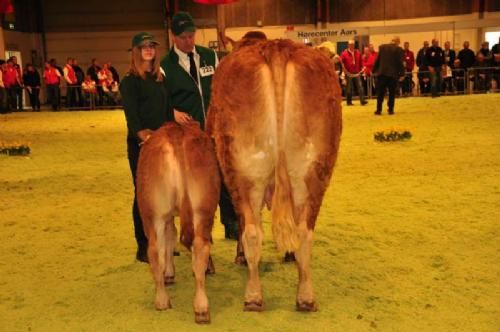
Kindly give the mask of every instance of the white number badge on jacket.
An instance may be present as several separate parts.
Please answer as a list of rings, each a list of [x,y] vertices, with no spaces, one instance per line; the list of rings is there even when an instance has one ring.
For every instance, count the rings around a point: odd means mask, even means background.
[[[200,67],[200,76],[203,77],[210,76],[214,74],[215,70],[213,66],[209,66],[205,65],[206,66]]]

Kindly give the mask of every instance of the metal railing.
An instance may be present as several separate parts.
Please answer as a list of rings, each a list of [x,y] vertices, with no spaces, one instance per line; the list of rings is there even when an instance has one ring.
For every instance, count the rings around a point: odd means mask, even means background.
[[[467,70],[461,68],[449,70],[446,72],[441,72],[440,86],[438,90],[441,95],[454,95],[493,92],[500,92],[500,67],[472,67]],[[414,71],[412,72],[407,72],[403,81],[399,81],[396,91],[397,97],[424,96],[430,96],[432,93],[432,73],[429,71]],[[376,98],[376,76],[361,76],[364,95],[368,98]],[[342,85],[344,97],[346,85]],[[359,95],[354,92],[353,96]]]

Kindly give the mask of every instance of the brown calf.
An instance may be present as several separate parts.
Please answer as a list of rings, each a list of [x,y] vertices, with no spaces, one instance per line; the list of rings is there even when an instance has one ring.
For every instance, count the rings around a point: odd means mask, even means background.
[[[148,256],[152,273],[156,284],[156,293],[155,306],[159,311],[171,308],[170,299],[165,289],[165,283],[173,283],[175,271],[173,253],[177,238],[177,233],[174,223],[174,216],[180,215],[180,242],[193,252],[192,266],[196,281],[196,289],[194,301],[195,319],[197,323],[208,323],[210,319],[208,301],[205,291],[205,274],[209,258],[211,233],[214,216],[218,203],[220,187],[220,178],[212,140],[200,129],[198,124],[180,125],[174,122],[169,122],[159,128],[143,146],[140,155],[137,174],[137,193],[139,209],[148,241]]]
[[[313,231],[324,193],[329,183],[337,155],[341,132],[341,93],[337,78],[329,59],[316,50],[285,40],[268,41],[256,41],[238,49],[221,61],[213,81],[211,102],[208,114],[207,131],[215,140],[217,156],[223,173],[225,183],[230,191],[234,205],[241,218],[241,238],[249,271],[249,276],[246,287],[244,309],[250,311],[263,311],[263,300],[258,271],[263,234],[260,214],[265,200],[272,196],[272,230],[278,249],[295,253],[299,279],[296,301],[297,311],[316,311],[317,307],[314,299],[310,267]]]

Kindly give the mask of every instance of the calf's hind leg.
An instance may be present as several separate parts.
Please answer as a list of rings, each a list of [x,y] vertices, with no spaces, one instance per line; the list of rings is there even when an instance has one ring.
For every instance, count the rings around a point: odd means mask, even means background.
[[[148,243],[148,257],[156,288],[155,307],[159,310],[165,310],[171,308],[171,302],[165,288],[165,283],[164,276],[166,263],[165,260],[165,249],[166,245],[165,230],[165,220],[159,218],[153,220],[152,226],[149,230]]]
[[[203,230],[204,228],[203,223],[208,224],[212,222],[208,219],[200,218],[195,215],[194,218],[194,232],[195,234],[192,246],[192,266],[195,278],[195,295],[193,303],[195,318],[195,322],[201,324],[205,324],[210,322],[209,306],[205,288],[205,274],[209,260],[210,246],[210,242]]]

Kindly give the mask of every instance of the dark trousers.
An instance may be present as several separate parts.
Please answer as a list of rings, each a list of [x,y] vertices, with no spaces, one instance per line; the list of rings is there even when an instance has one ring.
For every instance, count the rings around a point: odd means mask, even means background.
[[[127,138],[127,148],[129,164],[132,176],[134,187],[134,197],[132,209],[132,214],[134,227],[134,231],[135,237],[138,247],[143,249],[143,250],[147,249],[147,244],[148,242],[144,231],[143,226],[138,207],[136,192],[136,177],[138,162],[140,151],[139,140],[132,136],[130,134]]]
[[[10,111],[8,100],[8,96],[7,91],[5,88],[0,87],[0,113],[6,113]]]
[[[224,226],[225,230],[225,238],[238,239],[239,229],[239,220],[234,209],[232,202],[231,197],[224,183],[222,183],[221,186],[220,201],[219,199],[220,214],[221,222]]]
[[[60,96],[60,89],[58,84],[47,84],[47,98],[48,102],[52,104],[52,110],[56,110],[59,108]]]
[[[405,76],[402,86],[403,88],[403,93],[406,94],[412,94],[412,74],[410,73],[406,73]]]
[[[352,104],[352,100],[353,90],[355,86],[357,90],[360,97],[360,102],[363,103],[365,102],[364,94],[364,90],[363,90],[360,77],[351,77],[347,76],[346,98],[346,100],[348,104]]]
[[[31,92],[28,90],[27,89],[30,100],[30,104],[33,110],[33,111],[40,110],[40,99],[39,101],[40,88],[38,87],[32,87],[31,90]]]
[[[7,88],[7,91],[9,103],[11,110],[15,111],[16,109],[20,111],[22,110],[22,89],[17,85]],[[20,90],[21,94],[18,94]]]
[[[442,84],[442,79],[441,68],[439,67],[434,67],[434,72],[431,72],[431,89],[432,97],[436,97],[440,95],[441,88]]]
[[[66,105],[69,109],[70,108],[77,106],[77,92],[76,88],[79,86],[73,84],[69,84],[67,85],[66,100]]]
[[[388,109],[391,114],[394,110],[395,98],[395,92],[397,85],[398,80],[396,78],[383,75],[379,75],[377,79],[377,108],[376,110],[379,114],[382,110],[382,106],[385,96],[386,90],[390,91],[389,92],[388,103]]]

